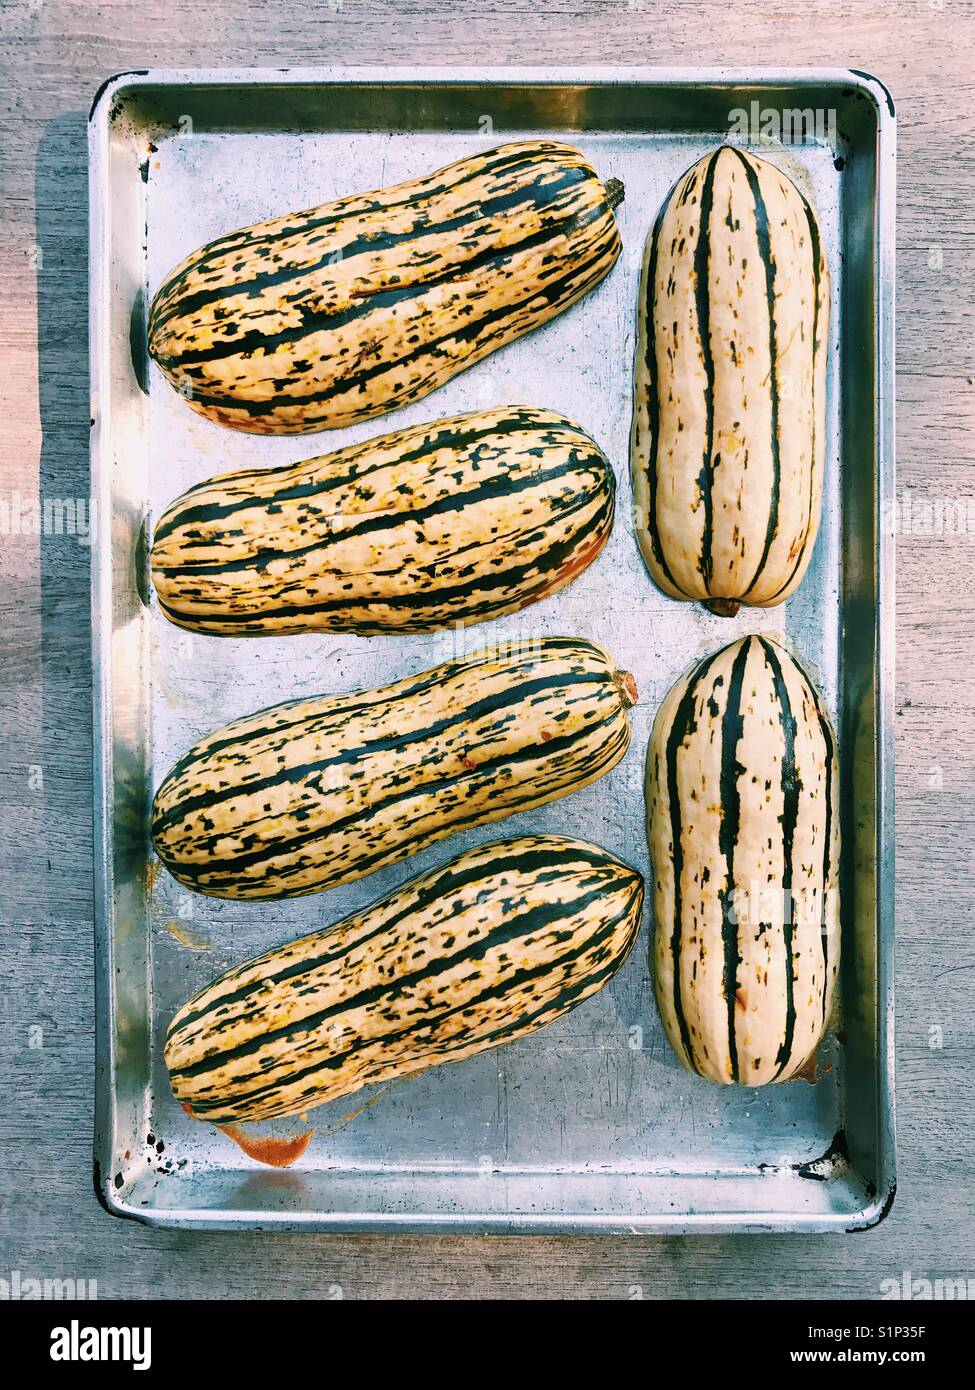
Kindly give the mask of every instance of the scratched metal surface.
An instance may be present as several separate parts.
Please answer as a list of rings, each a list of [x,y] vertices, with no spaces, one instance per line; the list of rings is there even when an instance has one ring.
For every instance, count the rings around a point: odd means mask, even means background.
[[[509,104],[520,123],[480,129],[476,89],[461,110],[436,81],[426,85],[421,128],[403,128],[395,97],[370,107],[367,130],[313,122],[300,102],[289,130],[230,115],[202,89],[173,80],[164,100],[117,101],[92,198],[108,202],[104,243],[114,252],[101,303],[93,295],[93,362],[99,383],[95,451],[113,520],[111,549],[96,557],[96,668],[103,705],[105,880],[100,922],[103,963],[98,1141],[105,1197],[116,1210],[164,1223],[475,1230],[832,1229],[864,1220],[889,1165],[885,1133],[861,1159],[808,1169],[849,1126],[850,1052],[831,1038],[823,1048],[816,1084],[721,1089],[682,1070],[663,1036],[648,982],[649,912],[631,960],[604,991],[548,1030],[503,1049],[314,1111],[315,1137],[298,1167],[281,1174],[257,1168],[220,1132],[187,1119],[170,1095],[160,1057],[162,1032],[179,1003],[229,964],[342,917],[472,843],[530,831],[568,832],[609,848],[650,876],[644,826],[643,760],[655,709],[692,659],[750,630],[781,633],[815,676],[842,728],[852,683],[845,678],[846,641],[864,642],[875,614],[851,631],[840,573],[865,562],[843,521],[845,425],[841,417],[840,346],[844,346],[844,219],[855,219],[834,161],[852,141],[764,149],[815,201],[832,274],[825,507],[815,557],[800,592],[783,607],[726,620],[664,598],[647,578],[631,531],[627,451],[636,293],[643,242],[658,205],[677,175],[727,134],[722,125],[600,128],[598,115],[576,129],[577,105],[547,101],[539,123],[527,121],[524,95]],[[416,403],[377,421],[301,439],[265,439],[228,432],[193,415],[153,368],[140,393],[139,315],[130,306],[188,252],[224,231],[283,211],[410,177],[492,144],[542,133],[569,140],[627,189],[619,217],[624,253],[611,275],[577,307]],[[508,401],[557,408],[578,421],[602,446],[618,474],[619,506],[614,534],[597,562],[565,592],[506,619],[456,633],[407,638],[330,635],[242,641],[188,635],[140,601],[139,529],[180,491],[219,470],[286,463],[415,422]],[[563,632],[602,642],[639,686],[632,750],[609,777],[559,803],[441,843],[411,861],[322,895],[286,903],[239,904],[190,895],[150,862],[144,832],[146,802],[174,759],[211,727],[281,699],[375,686],[496,640]],[[856,1086],[876,1090],[887,1052],[863,1037]],[[846,1032],[872,1028],[877,996],[845,1018]],[[847,955],[863,954],[862,931],[844,927]],[[496,113],[504,104],[493,90],[480,104]],[[692,110],[685,82],[674,113]]]

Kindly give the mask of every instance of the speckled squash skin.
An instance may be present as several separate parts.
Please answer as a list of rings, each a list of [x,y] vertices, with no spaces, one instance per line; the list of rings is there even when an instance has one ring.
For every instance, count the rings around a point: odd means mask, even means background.
[[[562,143],[526,140],[472,155],[423,177],[259,223],[215,240],[189,256],[168,275],[152,301],[148,325],[149,353],[194,411],[219,424],[258,434],[292,434],[349,426],[423,397],[460,371],[568,308],[603,278],[619,256],[620,240],[613,211],[623,194],[618,180],[603,185],[578,150]]]
[[[679,179],[665,200],[647,243],[640,288],[631,451],[636,531],[644,558],[655,584],[675,599],[700,601],[718,614],[733,615],[741,604],[762,608],[782,603],[800,583],[812,554],[820,519],[826,430],[826,362],[829,326],[829,276],[815,213],[799,189],[770,162],[727,145],[701,159]]]
[[[174,1094],[195,1117],[219,1123],[279,1117],[506,1043],[545,1027],[601,988],[623,963],[639,930],[644,894],[642,876],[608,853],[584,842],[553,835],[502,840],[473,849],[404,885],[378,903],[330,928],[269,952],[228,972],[185,1004],[170,1024],[164,1052]]]
[[[242,899],[291,897],[337,886],[409,857],[445,837],[560,798],[604,776],[626,754],[631,734],[627,711],[637,697],[631,676],[616,669],[605,650],[581,638],[538,638],[479,652],[375,690],[288,702],[236,721],[200,740],[171,770],[154,796],[151,833],[161,862],[182,885],[213,896]]]
[[[810,1059],[829,1021],[839,965],[839,787],[836,741],[820,697],[808,677],[780,645],[765,636],[747,636],[698,663],[667,695],[654,724],[647,760],[648,829],[655,883],[655,991],[666,1033],[680,1060],[694,1072],[722,1084],[758,1085],[792,1079]]]
[[[324,631],[421,633],[498,618],[558,591],[594,560],[611,532],[615,495],[614,472],[596,444],[575,425],[555,412],[510,406],[419,425],[286,467],[225,474],[191,489],[169,507],[156,527],[151,554],[151,574],[163,613],[176,624],[195,631],[232,636]]]

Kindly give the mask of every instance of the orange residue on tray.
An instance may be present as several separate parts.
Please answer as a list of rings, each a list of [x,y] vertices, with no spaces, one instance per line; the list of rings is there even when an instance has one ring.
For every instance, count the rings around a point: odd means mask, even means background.
[[[177,943],[190,949],[207,953],[213,949],[212,945],[207,939],[194,935],[190,930],[180,923],[174,920],[166,921],[165,929]]]
[[[303,1133],[293,1136],[268,1136],[248,1135],[238,1124],[214,1126],[239,1146],[246,1155],[256,1162],[277,1168],[283,1168],[289,1166],[302,1156],[307,1149],[315,1130],[311,1127]],[[180,1102],[182,1109],[192,1118],[197,1119],[188,1103]]]
[[[801,1068],[796,1071],[793,1075],[793,1079],[801,1079],[815,1085],[817,1078],[817,1057],[814,1052],[806,1061]]]
[[[145,890],[148,895],[152,893],[163,871],[162,866],[159,860],[155,858],[151,858],[146,863],[144,879],[145,885]]]
[[[315,1131],[311,1128],[296,1136],[259,1136],[246,1134],[238,1125],[217,1125],[248,1157],[259,1163],[278,1168],[288,1167],[304,1154]]]

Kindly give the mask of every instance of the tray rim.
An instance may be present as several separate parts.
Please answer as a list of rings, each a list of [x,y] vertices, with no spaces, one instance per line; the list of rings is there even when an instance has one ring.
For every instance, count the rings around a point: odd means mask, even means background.
[[[894,535],[884,524],[895,499],[895,277],[896,116],[894,99],[883,81],[866,72],[842,67],[741,68],[737,66],[561,65],[550,66],[332,65],[319,67],[155,68],[121,71],[107,78],[96,91],[88,117],[89,197],[89,356],[91,420],[91,496],[101,518],[110,516],[111,433],[101,408],[110,380],[107,323],[110,286],[103,196],[113,104],[123,92],[144,87],[403,85],[726,87],[741,86],[774,88],[834,85],[859,90],[873,106],[877,127],[877,216],[874,230],[877,555],[875,561],[876,724],[877,1000],[878,1165],[882,1178],[875,1195],[857,1212],[686,1212],[622,1219],[600,1214],[537,1214],[301,1213],[134,1207],[115,1191],[111,1177],[116,1112],[114,1019],[116,1002],[113,934],[110,805],[113,774],[110,725],[111,661],[101,626],[112,610],[111,557],[100,527],[95,530],[91,559],[95,1000],[94,1193],[107,1213],[161,1228],[417,1233],[592,1235],[858,1231],[876,1226],[891,1211],[896,1191],[894,1018],[893,977],[895,863],[893,725],[894,699]]]

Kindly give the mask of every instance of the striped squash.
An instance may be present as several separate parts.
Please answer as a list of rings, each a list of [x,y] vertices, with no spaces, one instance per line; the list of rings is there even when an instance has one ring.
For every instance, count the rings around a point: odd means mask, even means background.
[[[640,295],[631,450],[636,530],[645,561],[657,586],[676,599],[701,601],[713,612],[732,616],[741,604],[763,608],[781,603],[799,585],[811,557],[820,518],[825,442],[825,381],[829,310],[829,276],[814,210],[793,183],[769,162],[727,145],[700,160],[677,181],[662,207],[646,246]]]
[[[612,527],[615,492],[614,472],[596,444],[576,426],[555,412],[511,406],[416,426],[298,464],[223,475],[190,490],[171,505],[156,528],[151,557],[153,579],[163,612],[173,622],[196,631],[234,635],[320,631],[416,633],[496,618],[560,590],[598,555]]]
[[[471,849],[332,927],[271,951],[227,973],[182,1006],[169,1027],[164,1054],[174,1094],[195,1117],[219,1123],[260,1120],[292,1114],[374,1084],[421,1072],[436,1064],[460,1060],[542,1029],[601,988],[624,961],[639,929],[643,899],[642,876],[605,851],[571,838],[541,836],[505,840]]]
[[[428,175],[367,194],[350,196],[224,235],[190,255],[166,277],[151,306],[147,336],[151,355],[195,411],[220,424],[255,433],[288,434],[348,426],[423,397],[456,373],[568,308],[606,275],[620,254],[620,240],[613,210],[622,197],[622,185],[613,179],[604,186],[577,149],[550,140],[511,143],[461,160]]]
[[[655,960],[657,1001],[667,1035],[679,1058],[695,1072],[719,1083],[757,1085],[794,1078],[815,1050],[829,1018],[839,962],[838,899],[838,775],[835,739],[821,699],[810,680],[785,650],[770,638],[748,635],[695,665],[671,690],[657,715],[647,756],[647,799],[650,847],[655,879]]]
[[[236,721],[201,740],[173,768],[155,794],[151,829],[159,859],[181,884],[213,896],[233,898],[287,898],[330,888],[400,861],[447,836],[559,798],[604,776],[624,756],[631,738],[627,710],[637,697],[631,676],[616,670],[604,649],[580,639],[546,638],[512,643],[436,667],[378,690],[288,702]]]

